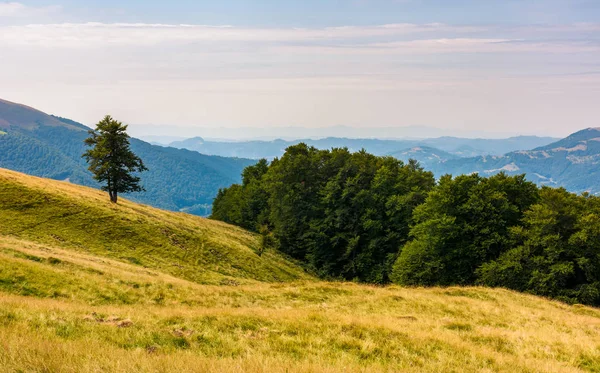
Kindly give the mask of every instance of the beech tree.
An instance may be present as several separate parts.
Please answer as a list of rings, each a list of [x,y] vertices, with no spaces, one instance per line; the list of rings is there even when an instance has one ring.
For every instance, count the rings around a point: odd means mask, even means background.
[[[454,178],[448,174],[442,177],[435,188],[429,194],[424,203],[415,208],[410,233],[412,240],[403,246],[393,269],[392,280],[400,285],[423,285],[428,286],[473,285],[477,277],[475,271],[483,264],[496,259],[505,252],[513,247],[514,242],[509,233],[512,228],[520,225],[525,212],[540,198],[536,185],[525,180],[524,175],[512,176],[501,173],[487,178],[475,174],[458,176]]]
[[[142,160],[130,150],[129,136],[126,131],[127,126],[108,115],[97,124],[95,129],[89,131],[90,137],[85,140],[85,144],[91,148],[84,153],[82,157],[89,163],[89,169],[93,174],[95,180],[104,184],[101,189],[108,192],[112,203],[117,203],[119,193],[138,192],[146,190],[140,185],[140,177],[134,175],[135,172],[141,172],[149,170],[144,165]]]
[[[213,204],[213,218],[260,232],[266,247],[271,246],[304,263],[322,277],[377,283],[389,283],[389,276],[400,246],[408,242],[412,211],[425,200],[427,193],[435,184],[433,174],[425,171],[414,160],[407,164],[390,157],[378,157],[363,151],[352,153],[346,148],[320,150],[302,143],[288,148],[283,156],[268,163],[264,160],[244,171],[242,184],[221,190]]]

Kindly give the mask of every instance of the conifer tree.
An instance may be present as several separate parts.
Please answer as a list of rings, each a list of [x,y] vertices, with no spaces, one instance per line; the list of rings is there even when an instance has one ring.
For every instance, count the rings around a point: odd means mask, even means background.
[[[129,136],[126,131],[127,126],[108,115],[96,125],[96,129],[89,131],[90,137],[85,140],[85,145],[92,147],[81,156],[89,163],[89,169],[93,174],[95,180],[104,184],[101,189],[108,192],[112,203],[117,203],[119,193],[138,192],[146,190],[140,185],[140,178],[132,173],[147,171],[141,159],[130,150]]]

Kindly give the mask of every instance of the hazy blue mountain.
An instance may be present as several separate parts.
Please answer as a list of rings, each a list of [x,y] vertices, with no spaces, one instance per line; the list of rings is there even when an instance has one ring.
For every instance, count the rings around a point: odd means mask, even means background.
[[[426,169],[430,169],[437,166],[439,164],[451,160],[461,158],[458,156],[445,151],[427,146],[417,146],[414,147],[395,152],[389,153],[389,155],[406,162],[411,159],[415,159]]]
[[[169,146],[176,148],[192,150],[209,155],[216,155],[228,157],[240,157],[254,159],[259,159],[264,158],[271,159],[278,157],[284,153],[286,148],[291,145],[297,143],[282,140],[266,141],[248,141],[240,142],[218,141],[207,141],[200,137],[196,137],[170,143]]]
[[[26,106],[0,100],[0,167],[35,175],[95,187],[99,187],[87,170],[87,165],[81,156],[85,150],[83,141],[87,136],[88,127],[68,119],[52,116]],[[128,198],[162,208],[173,210],[184,210],[192,213],[203,214],[207,212],[206,206],[211,204],[219,189],[240,181],[242,169],[256,161],[248,159],[232,158],[205,155],[192,151],[156,146],[137,139],[131,139],[132,150],[142,158],[150,171],[143,173],[142,182],[148,192],[130,194]]]
[[[484,129],[476,130],[449,128],[441,128],[430,126],[417,125],[407,126],[388,126],[382,125],[358,126],[337,125],[321,127],[275,126],[251,127],[221,127],[217,125],[200,124],[196,126],[180,126],[174,123],[168,124],[138,124],[132,123],[129,128],[130,132],[137,137],[150,142],[155,142],[154,138],[148,139],[149,136],[156,137],[170,137],[174,136],[183,138],[201,137],[206,140],[217,141],[270,141],[278,139],[291,140],[311,138],[321,138],[336,137],[395,140],[410,139],[418,139],[449,136],[463,138],[501,139],[516,136],[513,131],[492,131]],[[164,143],[164,139],[158,139],[157,143]]]
[[[573,134],[564,139],[530,150],[513,151],[501,156],[484,156],[452,159],[434,164],[430,164],[429,168],[438,176],[447,173],[456,175],[477,172],[483,175],[490,175],[503,171],[509,174],[526,174],[528,179],[542,185],[561,186],[573,192],[583,192],[600,193],[600,128],[589,128]]]
[[[415,140],[414,139],[400,140],[361,139],[331,137],[320,139],[300,139],[292,141],[279,140],[267,141],[242,141],[238,142],[214,141],[208,141],[200,137],[173,142],[169,145],[176,148],[182,148],[197,151],[204,154],[231,157],[240,157],[256,159],[265,158],[270,159],[281,156],[287,147],[303,142],[321,149],[329,149],[333,147],[346,147],[353,151],[364,149],[373,154],[378,155],[390,154],[416,147],[436,148],[442,151],[461,157],[469,157],[481,155],[500,155],[512,151],[526,149],[531,149],[551,143],[558,139],[547,137],[522,136],[504,139],[474,139],[451,137],[445,137]]]
[[[514,151],[532,149],[552,143],[558,140],[559,138],[530,136],[520,136],[503,139],[484,139],[478,138],[474,139],[470,139],[454,137],[442,137],[438,138],[421,140],[421,143],[462,157],[466,157],[489,155],[502,155]]]
[[[181,141],[186,139],[186,137],[172,136],[164,136],[148,135],[144,135],[142,136],[138,136],[139,139],[155,145],[167,146],[171,143],[177,141]]]

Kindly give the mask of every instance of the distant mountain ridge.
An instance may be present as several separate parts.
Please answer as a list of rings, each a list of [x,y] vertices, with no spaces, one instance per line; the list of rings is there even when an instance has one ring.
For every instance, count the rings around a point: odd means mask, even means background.
[[[482,156],[470,158],[453,159],[429,165],[431,170],[437,175],[448,173],[456,175],[460,174],[479,173],[483,175],[491,175],[503,171],[509,174],[526,174],[528,179],[542,185],[561,186],[573,192],[588,192],[596,194],[600,193],[600,128],[589,128],[577,132],[561,140],[530,150],[514,151],[501,156]]]
[[[347,138],[366,139],[401,140],[410,139],[422,139],[436,137],[448,137],[494,139],[503,139],[520,135],[514,131],[499,131],[480,129],[443,128],[425,125],[372,125],[367,126],[335,125],[314,127],[310,126],[288,126],[290,125],[253,127],[242,126],[234,127],[223,127],[219,125],[198,124],[198,126],[179,126],[172,123],[167,125],[144,123],[146,124],[137,124],[133,123],[130,127],[131,133],[144,140],[167,145],[171,142],[199,136],[209,141],[233,141],[237,142],[260,141],[270,141],[281,139],[288,141],[293,141],[299,139]],[[529,133],[530,136],[536,133]]]
[[[201,137],[196,137],[170,143],[169,146],[197,151],[204,154],[257,159],[264,158],[271,159],[281,156],[287,147],[303,142],[321,149],[329,149],[333,147],[346,147],[351,151],[358,151],[362,149],[376,155],[386,155],[401,152],[411,148],[420,147],[436,148],[441,151],[460,157],[469,157],[483,155],[500,155],[516,150],[531,149],[551,143],[559,139],[548,137],[521,136],[504,139],[473,139],[453,137],[445,137],[426,139],[388,140],[357,138],[349,138],[331,137],[320,139],[301,139],[290,141],[280,139],[269,141],[207,141]]]
[[[86,148],[83,141],[87,136],[87,126],[68,119],[49,115],[27,106],[0,100],[0,147],[0,167],[38,176],[67,181],[87,186],[99,187],[87,169],[87,165],[81,157]],[[161,208],[204,215],[209,212],[209,207],[218,190],[240,181],[242,169],[256,162],[250,159],[230,158],[204,155],[191,151],[157,146],[132,138],[131,143],[132,150],[141,157],[150,170],[142,175],[142,182],[148,192],[130,194],[127,198]]]

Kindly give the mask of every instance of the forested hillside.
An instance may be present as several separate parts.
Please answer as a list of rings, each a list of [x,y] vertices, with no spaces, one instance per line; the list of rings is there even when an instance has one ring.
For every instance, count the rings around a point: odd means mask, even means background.
[[[4,134],[0,138],[0,167],[11,169],[37,176],[67,181],[86,186],[98,187],[87,168],[88,166],[82,156],[86,149],[83,141],[87,136],[87,127],[79,123],[63,118],[50,116],[29,107],[0,100],[0,128]],[[162,208],[178,211],[182,210],[192,213],[203,214],[211,203],[218,189],[239,181],[242,169],[256,162],[246,159],[217,157],[204,155],[191,151],[155,146],[136,139],[131,139],[131,149],[142,159],[150,170],[143,175],[142,182],[147,192],[131,194],[128,198]]]
[[[567,302],[600,305],[600,198],[588,194],[576,195],[562,189],[540,188],[521,175],[510,176],[502,172],[490,177],[473,174],[454,177],[447,175],[435,182],[433,174],[424,170],[415,162],[404,163],[391,157],[378,157],[364,152],[352,153],[346,149],[318,150],[303,143],[289,148],[283,156],[269,164],[264,160],[244,170],[242,183],[220,191],[214,203],[213,218],[235,224],[261,233],[264,241],[308,265],[324,278],[336,278],[374,283],[393,282],[404,285],[483,285],[504,287],[559,299]]]

